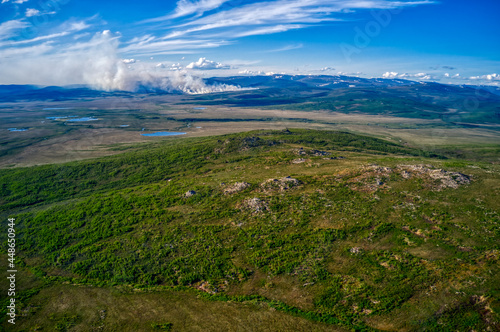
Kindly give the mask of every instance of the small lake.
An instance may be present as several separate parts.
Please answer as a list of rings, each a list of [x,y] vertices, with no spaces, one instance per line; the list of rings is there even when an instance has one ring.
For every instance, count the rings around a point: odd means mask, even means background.
[[[182,135],[187,134],[184,132],[155,132],[157,133],[142,134],[140,135],[150,137],[167,136],[171,136]]]
[[[52,120],[56,120],[65,119],[69,118],[69,116],[56,116],[52,117],[46,117],[46,119]]]
[[[208,108],[205,107],[195,107],[194,110],[204,110]]]
[[[21,132],[28,131],[28,129],[23,129],[13,128],[9,128],[7,129],[11,132]]]
[[[99,120],[99,119],[91,117],[84,117],[80,118],[72,119],[68,120],[68,122],[84,122],[95,121]]]

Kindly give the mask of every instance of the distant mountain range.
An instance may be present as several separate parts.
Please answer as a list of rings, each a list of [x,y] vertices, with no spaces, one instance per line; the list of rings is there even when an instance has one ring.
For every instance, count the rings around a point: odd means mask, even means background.
[[[500,88],[489,86],[448,85],[432,82],[419,82],[399,79],[363,78],[344,76],[282,75],[276,74],[267,76],[247,76],[217,77],[205,79],[206,85],[227,85],[240,86],[242,90],[206,94],[192,95],[188,102],[211,105],[223,105],[243,107],[276,107],[306,111],[323,110],[348,113],[356,112],[428,119],[441,119],[447,122],[460,123],[500,123]],[[100,91],[81,85],[62,87],[53,86],[43,87],[31,85],[0,85],[0,102],[45,101],[65,101],[83,98],[97,98],[114,97],[131,98],[137,95],[172,95],[172,93],[141,86],[137,92],[119,91]]]
[[[453,86],[430,82],[421,82],[399,79],[390,79],[374,78],[370,79],[346,76],[310,75],[287,75],[276,74],[263,76],[247,76],[217,77],[205,79],[206,84],[210,85],[217,84],[223,84],[239,86],[243,88],[268,89],[283,89],[308,91],[315,90],[329,91],[334,89],[353,88],[384,88],[405,86],[424,87],[443,90],[464,88],[485,90],[493,94],[500,95],[500,88],[488,86]],[[151,89],[146,86],[141,86],[137,92],[121,91],[100,91],[84,85],[58,86],[12,85],[0,85],[0,102],[5,102],[25,100],[62,100],[85,97],[126,96],[136,94],[165,94],[166,92]]]

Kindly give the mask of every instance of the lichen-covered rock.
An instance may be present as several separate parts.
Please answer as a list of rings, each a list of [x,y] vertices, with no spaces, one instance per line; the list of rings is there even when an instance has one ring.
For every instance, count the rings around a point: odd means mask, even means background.
[[[299,148],[301,149],[295,149],[291,151],[294,153],[300,156],[305,155],[318,156],[326,156],[331,155],[331,153],[326,151],[316,150],[315,149],[311,150],[306,150],[303,148]]]
[[[458,189],[461,185],[469,184],[471,181],[469,177],[461,173],[448,171],[442,169],[438,169],[431,165],[399,165],[394,168],[375,165],[369,165],[359,170],[341,175],[340,179],[348,177],[347,182],[353,184],[352,189],[365,192],[374,192],[380,189],[385,189],[389,188],[386,183],[392,174],[398,174],[404,179],[409,179],[418,178],[424,180],[424,184],[431,190],[439,191],[448,188]]]
[[[283,191],[288,190],[299,185],[300,181],[296,179],[289,176],[279,179],[269,179],[265,181],[265,182],[261,184],[261,188],[265,190],[276,190]]]
[[[268,206],[266,202],[258,198],[254,197],[255,198],[248,199],[243,202],[242,207],[242,208],[251,210],[253,214],[254,213],[259,213],[268,210]]]
[[[409,179],[414,177],[427,178],[440,181],[440,183],[435,189],[439,191],[446,188],[450,188],[457,189],[461,185],[465,185],[470,183],[471,181],[468,176],[458,172],[454,172],[448,171],[441,169],[436,169],[431,165],[399,165],[397,167],[401,174],[404,178]]]
[[[249,185],[251,184],[244,182],[237,182],[232,185],[228,186],[227,187],[223,189],[223,193],[227,195],[231,195],[237,193],[246,189],[251,186]]]
[[[310,153],[314,156],[324,156],[331,155],[331,153],[326,151],[314,150],[313,149]]]
[[[196,192],[192,190],[190,190],[191,191],[187,191],[185,194],[185,197],[188,198],[193,196],[196,195]]]

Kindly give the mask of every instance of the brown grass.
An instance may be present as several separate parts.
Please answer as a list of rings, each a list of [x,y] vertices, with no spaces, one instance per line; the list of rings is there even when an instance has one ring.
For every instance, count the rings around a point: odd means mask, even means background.
[[[213,302],[198,298],[194,293],[166,291],[151,293],[125,291],[114,288],[81,287],[70,285],[60,285],[43,290],[31,300],[33,308],[27,317],[19,317],[13,331],[38,327],[48,331],[53,331],[57,320],[65,314],[69,316],[79,313],[79,320],[76,326],[72,327],[70,331],[155,331],[151,327],[151,323],[164,323],[169,322],[173,324],[173,331],[334,331],[343,331],[335,326],[311,322],[301,318],[293,317],[270,308],[266,304],[259,305],[228,302]],[[105,318],[101,319],[104,312]]]

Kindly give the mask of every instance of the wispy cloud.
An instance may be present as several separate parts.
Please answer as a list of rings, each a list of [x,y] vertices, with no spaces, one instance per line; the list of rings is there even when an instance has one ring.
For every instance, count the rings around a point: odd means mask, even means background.
[[[261,52],[264,53],[269,53],[282,52],[292,50],[299,49],[303,48],[303,44],[292,44],[280,48],[263,51]]]
[[[181,0],[177,2],[177,7],[174,14],[171,15],[172,18],[186,16],[194,14],[202,14],[205,12],[215,9],[219,7],[230,0],[205,0],[193,1],[185,0]]]
[[[50,45],[50,42],[46,42],[44,43],[27,47],[12,47],[8,49],[2,50],[0,52],[0,57],[3,59],[13,58],[18,59],[22,57],[28,56],[32,58],[41,55],[45,54],[50,51],[53,50],[53,46]]]
[[[155,41],[143,43],[131,44],[120,49],[121,52],[127,54],[133,54],[136,56],[145,56],[165,54],[185,54],[190,53],[190,51],[203,49],[214,48],[229,44],[229,41],[219,40],[186,39],[179,39],[164,41],[153,39]]]
[[[234,37],[241,38],[241,37],[245,37],[257,35],[263,35],[279,33],[284,32],[291,30],[304,28],[305,26],[304,25],[296,24],[289,24],[287,25],[283,25],[269,26],[248,30],[238,33],[234,34]]]
[[[0,36],[0,48],[7,46],[11,47],[15,47],[19,45],[22,45],[44,41],[53,41],[58,38],[73,34],[73,33],[82,31],[90,27],[88,23],[84,21],[80,21],[76,22],[66,22],[61,25],[54,30],[59,31],[63,31],[28,39],[14,41],[10,40],[2,40]],[[4,54],[0,50],[0,55]],[[0,28],[1,31],[1,25]]]
[[[176,43],[170,44],[163,41],[168,40],[181,42],[185,39],[192,41],[198,40],[201,49],[204,44],[207,48],[230,44],[232,40],[252,36],[281,33],[296,29],[301,29],[320,24],[344,20],[346,15],[359,10],[380,9],[391,9],[436,3],[430,0],[420,1],[364,0],[288,0],[262,1],[245,4],[238,0],[201,0],[197,1],[179,0],[173,13],[139,22],[143,24],[155,23],[155,30],[167,32],[162,36],[154,36],[148,35],[131,42],[124,50],[128,52],[135,50],[144,52],[165,54],[173,50],[168,50],[164,47],[171,47]],[[188,52],[193,47],[185,49]]]
[[[176,8],[174,13],[155,18],[145,20],[139,23],[151,23],[183,17],[195,14],[200,15],[204,13],[218,8],[222,5],[231,0],[202,0],[196,1],[182,0],[178,0]]]
[[[12,3],[19,4],[25,3],[26,2],[30,0],[15,0],[13,1],[12,2]],[[2,2],[2,4],[5,3],[9,2],[9,0],[2,0],[1,4]]]
[[[5,40],[11,38],[16,35],[18,31],[25,28],[30,26],[30,24],[23,19],[18,19],[20,20],[13,20],[7,21],[1,24],[0,25],[0,40]]]
[[[29,7],[26,11],[26,17],[38,16],[45,15],[54,15],[58,13],[55,11],[46,12],[42,12],[36,9],[30,8]]]

